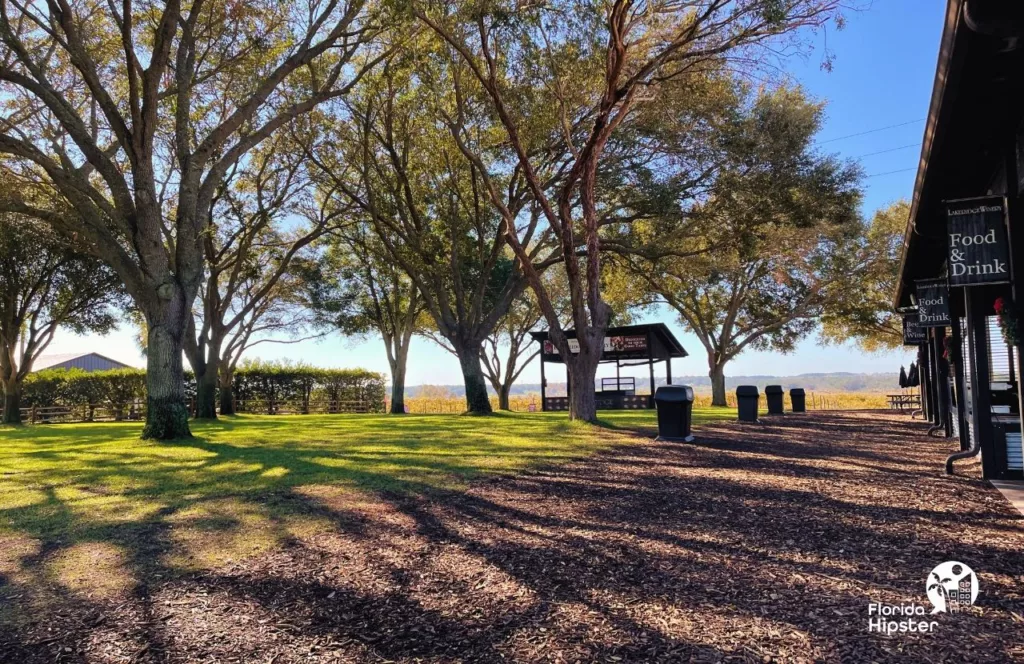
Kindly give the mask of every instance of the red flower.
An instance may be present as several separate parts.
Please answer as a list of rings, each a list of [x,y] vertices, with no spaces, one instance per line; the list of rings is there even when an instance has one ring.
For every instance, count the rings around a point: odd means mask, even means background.
[[[1004,297],[1000,297],[995,300],[994,305],[994,309],[997,314],[1002,314],[1005,307]]]

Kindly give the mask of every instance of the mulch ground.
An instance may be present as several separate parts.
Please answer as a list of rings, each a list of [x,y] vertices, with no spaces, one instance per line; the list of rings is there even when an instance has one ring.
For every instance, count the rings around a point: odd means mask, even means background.
[[[317,509],[335,514],[336,528],[229,567],[167,578],[140,564],[140,584],[117,602],[75,598],[0,628],[0,661],[9,662],[406,662],[1024,662],[1024,519],[978,476],[977,463],[967,463],[957,478],[943,477],[942,462],[955,445],[923,436],[925,424],[883,414],[817,414],[779,418],[760,425],[719,424],[702,427],[694,444],[657,443],[648,439],[573,463],[480,482],[467,492],[369,497],[362,503],[318,504]],[[867,632],[869,602],[926,605],[926,576],[935,565],[950,559],[965,562],[978,573],[982,594],[966,615],[938,614],[936,633],[883,636]],[[277,500],[310,500],[309,496],[278,496]],[[7,596],[17,614],[18,596]]]

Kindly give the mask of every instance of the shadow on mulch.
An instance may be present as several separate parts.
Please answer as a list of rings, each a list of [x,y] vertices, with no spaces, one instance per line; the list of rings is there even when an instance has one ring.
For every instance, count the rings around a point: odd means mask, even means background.
[[[333,531],[292,539],[282,548],[208,572],[182,574],[159,562],[173,545],[162,531],[139,533],[130,562],[140,581],[128,598],[108,602],[64,591],[60,610],[25,618],[32,608],[10,579],[0,578],[8,612],[21,613],[17,628],[0,632],[0,661],[177,662],[542,662],[1010,662],[1024,659],[1020,635],[1024,625],[1024,520],[978,477],[976,462],[960,470],[968,476],[942,477],[942,461],[956,444],[924,437],[925,424],[889,415],[831,413],[769,419],[758,425],[721,424],[703,427],[695,444],[658,443],[645,439],[569,464],[479,482],[468,491],[392,494],[350,510],[327,505],[307,495],[277,496],[296,514],[308,510],[337,524]],[[962,616],[938,615],[936,633],[883,636],[867,632],[869,602],[926,604],[925,577],[935,565],[951,558],[969,564],[980,576],[979,604]]]

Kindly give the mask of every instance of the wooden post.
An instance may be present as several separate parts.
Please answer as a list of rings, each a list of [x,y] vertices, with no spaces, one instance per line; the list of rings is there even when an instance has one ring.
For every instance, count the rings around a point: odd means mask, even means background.
[[[962,452],[970,448],[970,441],[967,429],[965,383],[963,342],[961,334],[961,319],[957,316],[952,319],[951,336],[952,344],[955,348],[957,360],[953,365],[956,400],[956,409],[952,416],[957,418],[960,446]]]
[[[652,339],[649,329],[646,336],[648,355],[650,390],[650,394],[648,408],[654,408],[655,406],[654,398],[655,392],[655,378],[653,364],[654,363],[653,354]]]
[[[540,348],[540,364],[541,386],[541,411],[544,412],[547,410],[546,405],[546,383],[545,370],[544,347],[544,340],[539,338]]]
[[[965,306],[967,314],[967,332],[971,356],[971,372],[972,426],[976,441],[981,447],[983,478],[992,478],[996,470],[993,445],[993,431],[991,413],[989,362],[989,349],[987,327],[988,306],[982,306],[976,293],[977,288],[965,287]]]
[[[928,357],[927,344],[923,343],[919,345],[918,356],[918,364],[922,406],[922,414],[924,420],[931,420],[932,405],[931,396],[929,368],[930,363]]]
[[[935,424],[943,429],[944,436],[949,438],[952,434],[949,413],[949,385],[948,364],[943,357],[944,350],[945,328],[933,328],[933,351],[935,368],[936,402],[936,419]]]

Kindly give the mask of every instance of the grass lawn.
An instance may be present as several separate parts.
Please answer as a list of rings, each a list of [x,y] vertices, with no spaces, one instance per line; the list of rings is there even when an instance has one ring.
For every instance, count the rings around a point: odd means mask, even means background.
[[[653,411],[602,412],[605,428],[569,423],[564,413],[502,414],[486,417],[432,415],[237,416],[210,423],[192,423],[195,439],[171,442],[140,441],[138,423],[73,424],[0,429],[0,574],[15,578],[32,572],[70,587],[123,589],[129,582],[119,570],[147,568],[168,571],[209,567],[267,550],[290,537],[304,537],[332,526],[332,507],[357,505],[361,490],[417,492],[458,488],[479,474],[507,472],[588,454],[632,439],[636,430],[650,432],[657,425]],[[696,409],[695,422],[734,417],[732,409]]]

